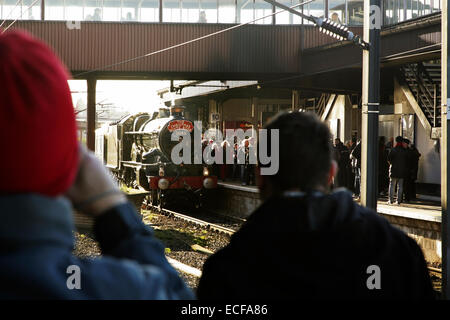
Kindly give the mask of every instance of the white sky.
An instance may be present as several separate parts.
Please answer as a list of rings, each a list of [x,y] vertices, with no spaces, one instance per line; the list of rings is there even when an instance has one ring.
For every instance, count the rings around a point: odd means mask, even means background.
[[[159,96],[157,94],[157,90],[171,86],[169,81],[126,80],[99,80],[97,83],[97,103],[113,103],[119,107],[131,112],[145,111],[150,112],[158,108],[161,103]],[[86,103],[87,95],[87,85],[85,80],[69,80],[69,84],[74,100],[74,106],[80,98]]]

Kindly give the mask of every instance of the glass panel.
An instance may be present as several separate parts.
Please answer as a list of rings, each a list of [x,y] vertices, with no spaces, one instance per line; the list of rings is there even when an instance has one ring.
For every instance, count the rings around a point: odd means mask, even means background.
[[[221,23],[235,23],[236,21],[236,9],[235,0],[220,0],[219,3],[218,22]]]
[[[41,17],[41,1],[38,1],[34,4],[33,4],[35,0],[23,0],[19,2],[16,0],[4,0],[0,2],[0,18],[7,20],[39,20]]]
[[[182,0],[181,20],[182,22],[201,23],[206,23],[206,15],[203,13],[200,17],[200,1],[198,0]]]
[[[324,8],[325,8],[324,4],[324,0],[318,0],[304,6],[304,10],[303,13],[306,15],[311,15],[317,17],[323,17],[324,15]],[[313,23],[307,20],[304,20],[304,24],[313,24]]]
[[[440,0],[431,0],[432,2],[432,4],[433,12],[440,11],[441,7],[440,6]]]
[[[303,18],[297,15],[292,15],[293,17],[293,24],[302,24]],[[300,12],[304,12],[304,6],[300,6],[295,8],[293,9]],[[292,5],[299,4],[305,1],[303,0],[293,0],[292,3]]]
[[[254,13],[255,19],[263,17],[268,15],[272,13],[273,7],[271,4],[266,2],[262,0],[255,0],[254,7],[255,15]],[[257,21],[256,24],[272,24],[273,16]]]
[[[346,1],[344,0],[329,0],[328,18],[332,20],[341,24],[345,24],[346,22],[346,14],[345,16],[346,8]]]
[[[65,11],[65,20],[74,21],[79,21],[83,20],[84,15],[83,13],[84,11],[83,2],[76,0],[66,0],[65,2],[66,6]],[[48,0],[46,2],[46,8],[48,4]],[[46,15],[46,19],[48,19],[47,17]]]
[[[348,20],[348,24],[351,25],[363,25],[364,17],[364,1],[362,0],[347,0]]]
[[[159,20],[159,0],[144,0],[141,5],[139,21],[146,22],[158,22]]]
[[[103,19],[103,13],[102,9],[103,1],[99,0],[100,1],[90,0],[86,0],[86,4],[84,12],[86,21],[102,21]]]
[[[37,1],[34,5],[35,0],[24,0],[22,1],[21,12],[21,19],[26,20],[37,20],[41,18],[41,1]]]
[[[285,12],[278,13],[275,17],[276,24],[291,24],[293,23],[293,19],[292,14],[287,11],[283,11]],[[279,0],[278,2],[286,6],[290,7],[293,5],[293,1],[291,0]],[[276,12],[278,12],[282,11],[282,9],[278,7],[276,7]]]
[[[384,0],[383,6],[384,6],[383,20],[383,24],[385,25],[389,25],[393,23],[393,1],[391,0]]]
[[[163,22],[181,22],[181,1],[179,0],[163,0]]]
[[[64,0],[46,0],[45,3],[45,19],[48,20],[64,20]]]
[[[103,0],[101,20],[104,21],[121,21],[121,1],[119,0]],[[123,1],[123,4],[125,7],[127,2],[134,2],[132,1]]]
[[[237,22],[239,23],[243,23],[248,22],[254,20],[253,4],[253,0],[237,0]]]
[[[417,16],[416,11],[416,1],[412,0],[407,0],[406,3],[406,19],[410,19]]]
[[[218,19],[217,15],[218,13],[217,0],[200,0],[200,12],[199,21],[208,23],[217,23]]]

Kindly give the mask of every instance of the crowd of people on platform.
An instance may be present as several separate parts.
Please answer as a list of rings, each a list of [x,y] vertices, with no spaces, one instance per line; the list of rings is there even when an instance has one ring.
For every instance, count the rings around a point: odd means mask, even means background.
[[[255,164],[250,160],[251,156],[250,153],[255,152],[256,148],[254,146],[255,142],[253,137],[246,136],[240,143],[237,137],[234,137],[234,141],[232,147],[226,139],[220,143],[217,143],[213,137],[210,139],[202,139],[202,143],[203,151],[209,144],[212,149],[212,156],[215,156],[215,152],[221,152],[222,158],[223,158],[222,163],[216,163],[212,164],[212,168],[213,174],[217,176],[220,181],[227,182],[225,181],[237,182],[244,186],[252,186],[256,185],[255,172]],[[231,147],[232,152],[226,151]]]
[[[395,142],[393,136],[387,143],[385,136],[379,137],[378,164],[378,194],[381,196],[388,196],[388,204],[394,204],[394,194],[396,194],[396,199],[395,204],[399,204],[412,201],[416,199],[416,183],[418,171],[420,152],[410,140],[400,136],[396,137]],[[333,155],[335,160],[338,164],[338,172],[332,187],[344,187],[352,191],[355,197],[360,197],[361,165],[361,141],[354,138],[343,144],[339,138],[335,138],[333,148]]]
[[[0,139],[0,148],[15,156],[0,157],[0,209],[2,221],[0,225],[0,299],[204,299],[269,301],[284,299],[435,299],[434,293],[424,256],[418,244],[376,212],[357,204],[347,190],[329,190],[337,170],[330,141],[331,133],[325,123],[312,113],[300,112],[284,112],[272,118],[265,128],[279,133],[279,171],[273,175],[261,175],[255,170],[262,203],[232,237],[228,245],[210,256],[205,263],[196,295],[185,283],[166,257],[164,248],[149,225],[145,224],[99,160],[78,144],[74,109],[68,82],[68,73],[56,56],[45,44],[21,32],[0,33],[0,134],[6,139]],[[96,258],[82,258],[74,254],[73,208],[94,220],[94,234],[103,254]],[[403,153],[403,140],[397,139],[397,154]],[[398,155],[391,151],[387,161],[396,161]],[[357,144],[350,153],[356,156]]]

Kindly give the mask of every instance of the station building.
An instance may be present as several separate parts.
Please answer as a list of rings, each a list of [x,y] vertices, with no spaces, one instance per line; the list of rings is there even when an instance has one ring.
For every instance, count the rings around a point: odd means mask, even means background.
[[[161,91],[160,95],[165,103],[185,105],[187,116],[193,120],[202,120],[206,127],[220,129],[263,126],[273,115],[282,110],[303,110],[317,113],[329,126],[333,136],[345,141],[361,135],[362,50],[349,41],[339,41],[324,34],[308,21],[288,12],[262,18],[269,14],[279,12],[278,8],[262,0],[102,0],[98,1],[35,0],[5,0],[0,2],[0,18],[5,19],[4,28],[26,30],[51,45],[75,78],[87,82],[87,145],[95,150],[96,106],[96,84],[98,80],[136,79],[147,80],[191,80]],[[381,65],[379,133],[388,139],[401,134],[415,143],[421,154],[419,169],[419,193],[438,196],[440,192],[441,96],[440,78],[441,38],[441,5],[439,0],[382,0],[381,19],[380,61]],[[429,261],[438,261],[440,257],[441,208],[428,212],[417,214],[401,207],[394,212],[392,206],[382,213],[420,243]],[[295,10],[308,15],[333,19],[346,25],[354,34],[363,35],[363,0],[317,0]],[[278,0],[282,4],[290,6],[300,4],[303,0]],[[261,18],[253,23],[237,28],[237,24],[248,22]]]

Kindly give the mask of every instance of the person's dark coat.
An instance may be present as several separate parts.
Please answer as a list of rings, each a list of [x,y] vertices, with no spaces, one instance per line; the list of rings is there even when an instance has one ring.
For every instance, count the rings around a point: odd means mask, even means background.
[[[399,230],[393,227],[382,217],[369,209],[360,206],[353,202],[351,194],[345,191],[337,191],[328,195],[320,193],[308,194],[295,193],[268,200],[255,211],[237,233],[233,235],[229,245],[209,258],[204,265],[203,272],[197,292],[199,299],[362,299],[380,298],[433,299],[434,295],[425,261],[421,250],[415,241]],[[368,289],[367,282],[373,271],[368,273],[368,268],[374,265],[379,266],[381,273],[381,289]]]
[[[153,235],[153,231],[141,222],[132,204],[127,203],[114,207],[97,218],[94,226],[95,234],[103,253],[103,257],[82,259],[73,255],[74,242],[73,235],[74,228],[70,203],[62,198],[50,198],[31,194],[0,196],[0,204],[2,219],[0,226],[0,299],[183,299],[193,299],[194,295],[186,286],[176,271],[166,259],[163,246]],[[77,267],[80,281],[80,288],[67,286],[76,284],[75,277]],[[73,275],[73,281],[69,278]]]
[[[349,184],[350,184],[348,180],[348,171],[351,170],[350,155],[350,153],[347,147],[342,143],[342,142],[337,145],[334,148],[336,155],[335,161],[336,159],[338,166],[338,171],[336,179],[337,185],[337,186],[341,187],[345,187],[348,188]]]
[[[361,142],[359,142],[352,151],[350,155],[352,158],[356,159],[356,166],[357,168],[361,168]]]
[[[409,156],[410,168],[411,180],[413,181],[417,180],[418,171],[419,165],[419,159],[421,156],[420,151],[419,153],[418,149],[413,146],[413,147],[409,149],[410,151]]]
[[[409,159],[407,150],[399,144],[390,152],[388,156],[388,160],[390,164],[389,175],[392,178],[401,178],[406,179],[409,175],[409,170],[410,164],[409,166],[408,159]]]

